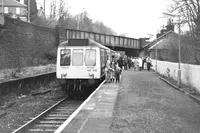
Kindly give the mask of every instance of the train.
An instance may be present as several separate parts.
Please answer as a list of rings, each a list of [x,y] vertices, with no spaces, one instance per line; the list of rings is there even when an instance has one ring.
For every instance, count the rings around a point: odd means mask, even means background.
[[[117,53],[113,50],[93,40],[89,39],[67,39],[69,40],[63,42],[58,46],[57,53],[56,74],[56,76],[63,90],[70,94],[74,92],[83,93],[88,91],[87,89],[91,87],[92,86],[94,86],[105,78],[104,70],[106,66],[107,59],[111,59],[112,58],[110,57],[114,55],[117,59]]]

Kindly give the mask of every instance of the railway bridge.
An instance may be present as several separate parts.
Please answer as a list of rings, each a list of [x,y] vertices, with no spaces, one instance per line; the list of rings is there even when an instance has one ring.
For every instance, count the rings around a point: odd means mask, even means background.
[[[140,51],[143,45],[144,39],[142,38],[138,39],[121,36],[111,35],[98,33],[85,31],[71,29],[67,29],[67,28],[61,26],[57,26],[56,29],[56,35],[57,43],[59,44],[62,42],[67,40],[68,39],[81,39],[88,38],[100,43],[116,51],[120,51],[125,52],[126,55],[128,56],[132,56],[134,57],[139,56]]]

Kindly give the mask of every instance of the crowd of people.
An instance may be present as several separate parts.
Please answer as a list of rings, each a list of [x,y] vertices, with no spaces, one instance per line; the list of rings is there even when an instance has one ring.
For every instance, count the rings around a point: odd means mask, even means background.
[[[106,65],[105,72],[106,82],[109,83],[119,83],[120,81],[122,76],[121,75],[122,71],[125,70],[133,68],[136,71],[141,71],[145,69],[147,69],[149,72],[152,65],[152,62],[150,57],[149,56],[141,57],[127,57],[126,55],[122,57],[121,55],[119,58],[116,58],[113,54],[111,58],[112,59],[108,59]]]

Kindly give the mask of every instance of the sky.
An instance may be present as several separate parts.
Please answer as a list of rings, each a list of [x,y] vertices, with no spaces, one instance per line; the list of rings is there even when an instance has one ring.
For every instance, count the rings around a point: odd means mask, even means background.
[[[161,29],[161,27],[167,23],[167,18],[163,18],[163,12],[167,12],[167,5],[169,5],[170,1],[171,0],[66,0],[68,4],[70,14],[75,15],[80,13],[85,10],[88,12],[90,18],[94,21],[101,21],[107,26],[114,30],[118,35],[122,34],[126,34],[129,37],[134,38],[138,38],[149,37],[149,34],[153,34],[155,38],[157,32]],[[49,12],[48,7],[51,0],[46,0],[46,15]],[[43,5],[43,0],[36,0],[38,8]]]

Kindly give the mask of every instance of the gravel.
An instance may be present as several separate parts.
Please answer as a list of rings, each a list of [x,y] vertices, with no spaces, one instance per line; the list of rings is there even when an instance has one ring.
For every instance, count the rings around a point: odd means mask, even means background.
[[[40,95],[32,96],[31,93],[26,95],[20,94],[22,95],[18,95],[14,93],[9,94],[5,96],[0,99],[1,101],[0,113],[6,112],[5,113],[7,114],[5,114],[0,117],[0,133],[9,133],[16,129],[24,124],[32,118],[38,115],[57,102],[63,98],[64,98],[65,94],[61,89],[60,87],[55,87],[59,85],[58,84],[56,81],[53,81],[51,82],[45,86],[42,86],[36,90],[38,91],[51,90],[51,91],[42,95]]]

